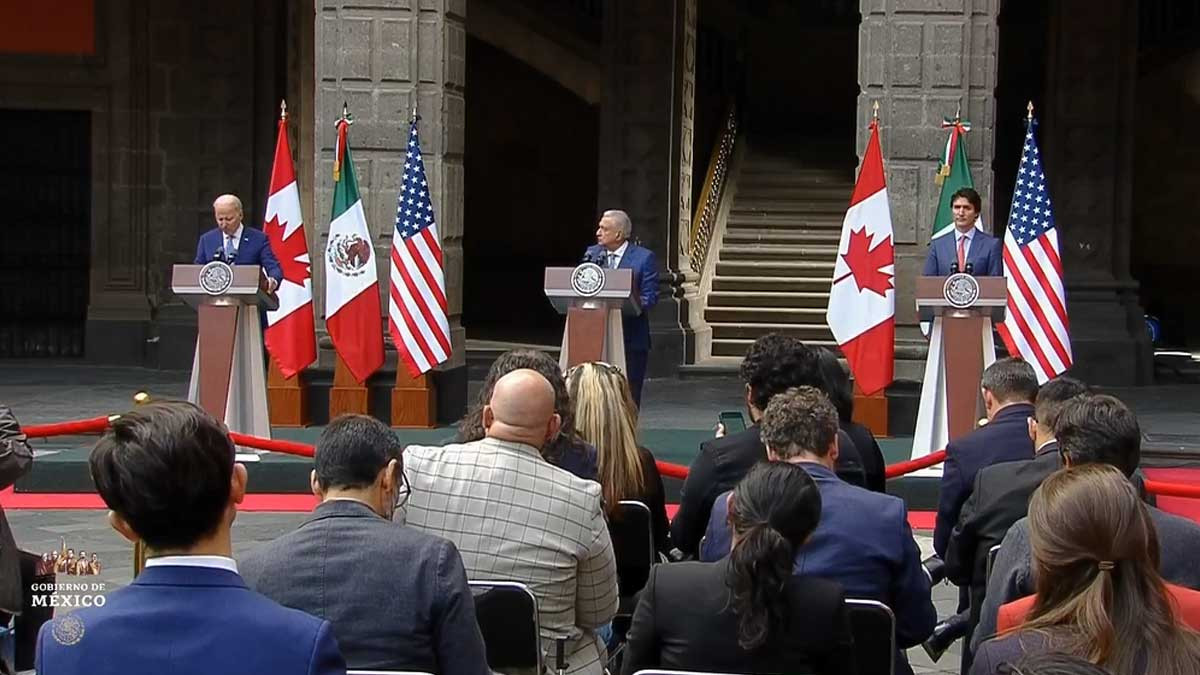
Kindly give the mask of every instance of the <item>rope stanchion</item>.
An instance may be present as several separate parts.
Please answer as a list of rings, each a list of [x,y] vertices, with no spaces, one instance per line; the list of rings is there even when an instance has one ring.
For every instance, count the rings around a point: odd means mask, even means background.
[[[42,438],[56,436],[88,434],[102,433],[109,426],[110,420],[108,416],[88,419],[41,425],[31,425],[22,427],[22,432],[29,438]]]
[[[924,457],[894,464],[885,467],[885,477],[889,479],[894,478],[926,468],[940,463],[944,461],[946,457],[946,450],[939,450]]]

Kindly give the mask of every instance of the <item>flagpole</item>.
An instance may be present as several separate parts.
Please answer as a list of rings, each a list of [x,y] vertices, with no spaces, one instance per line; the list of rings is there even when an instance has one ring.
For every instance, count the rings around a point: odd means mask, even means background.
[[[287,112],[286,99],[281,99],[280,110],[280,118],[283,122],[287,120]]]

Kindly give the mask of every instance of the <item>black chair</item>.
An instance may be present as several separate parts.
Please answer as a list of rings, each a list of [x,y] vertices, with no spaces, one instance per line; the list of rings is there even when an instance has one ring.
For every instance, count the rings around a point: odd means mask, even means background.
[[[637,595],[646,584],[652,566],[659,561],[654,542],[651,511],[647,505],[639,501],[623,500],[618,503],[617,511],[610,519],[609,530],[617,566],[619,593],[622,605],[617,613],[631,615],[636,605]]]
[[[485,645],[488,666],[493,670],[518,669],[535,669],[539,673],[543,673],[543,655],[536,595],[525,584],[509,581],[469,581],[475,602],[477,619]]]
[[[885,604],[876,600],[849,598],[845,600],[849,614],[859,672],[877,675],[892,675],[894,671],[894,663],[897,653],[895,635],[895,618],[891,609]]]
[[[424,671],[404,671],[382,670],[361,670],[349,669],[345,672],[349,675],[435,675]]]
[[[997,558],[1000,548],[1000,544],[996,544],[989,548],[986,558],[985,577],[985,584],[989,582],[996,558]]]

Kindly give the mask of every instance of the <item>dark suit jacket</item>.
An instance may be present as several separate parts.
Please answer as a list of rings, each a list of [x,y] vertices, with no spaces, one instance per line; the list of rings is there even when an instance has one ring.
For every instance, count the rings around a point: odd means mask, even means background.
[[[948,579],[959,586],[970,588],[971,627],[977,624],[987,585],[986,572],[987,553],[991,547],[1000,544],[1010,527],[1016,522],[1027,515],[1029,500],[1044,480],[1062,466],[1057,442],[1051,442],[1041,449],[1034,459],[1000,463],[983,469],[977,475],[972,493],[963,506],[958,522],[950,536],[945,559]]]
[[[958,519],[962,506],[973,490],[976,475],[982,468],[1002,462],[1033,458],[1033,443],[1029,436],[1027,419],[1033,414],[1033,404],[1019,403],[1002,408],[988,424],[948,444],[947,457],[944,463],[934,535],[934,551],[944,559],[950,534]]]
[[[104,606],[77,609],[43,625],[38,637],[36,668],[39,675],[164,675],[264,675],[330,675],[346,672],[330,623],[293,609],[288,609],[247,588],[240,575],[227,570],[186,566],[147,567],[130,585],[107,595]]]
[[[886,463],[879,445],[872,433],[866,426],[855,422],[839,422],[839,426],[850,438],[858,451],[863,467],[866,488],[875,492],[886,493]]]
[[[346,500],[324,501],[300,527],[242,556],[239,564],[248,585],[275,601],[330,621],[349,667],[356,669],[412,670],[452,674],[487,674],[486,654],[476,620],[475,607],[460,554],[450,541],[380,518],[365,504]]]
[[[814,479],[821,495],[822,507],[820,522],[807,543],[797,552],[794,573],[831,579],[840,583],[849,597],[879,600],[889,606],[896,616],[898,646],[905,648],[919,644],[932,633],[937,617],[932,601],[929,579],[922,568],[920,552],[908,523],[906,506],[900,498],[877,493],[845,483],[822,465],[806,462],[800,464]],[[715,500],[700,556],[702,562],[724,559],[730,551],[732,534],[727,523],[727,501],[724,493]],[[910,672],[904,659],[899,659],[897,673]]]
[[[676,548],[693,556],[697,555],[699,542],[704,533],[714,501],[717,496],[732,489],[758,461],[766,461],[766,450],[760,438],[758,425],[752,425],[743,431],[701,443],[700,453],[693,460],[681,491],[679,508],[671,525],[672,542]],[[853,442],[844,432],[839,431],[838,475],[847,482],[861,486],[866,485],[861,460]]]
[[[972,237],[965,261],[972,266],[973,276],[1003,276],[1003,241],[977,229]],[[957,235],[955,229],[931,241],[922,276],[948,276],[951,272],[951,264],[957,264]]]
[[[263,231],[244,225],[236,257],[230,264],[245,265],[260,265],[267,276],[273,278],[277,283],[282,281],[282,269],[270,246],[268,236]],[[214,228],[201,236],[198,243],[194,264],[205,264],[212,261],[220,253],[219,259],[223,259],[224,241],[222,233],[219,228]]]
[[[638,289],[642,312],[637,317],[627,316],[623,317],[624,340],[626,351],[648,351],[651,345],[648,312],[658,302],[658,268],[656,258],[652,251],[630,241],[618,265],[618,269],[632,269],[634,285]],[[595,244],[587,248],[584,260],[594,260],[603,267],[608,252],[601,244]]]
[[[6,406],[0,406],[0,490],[11,486],[32,467],[33,452],[10,409]],[[0,507],[0,612],[11,614],[21,614],[23,601],[22,576],[20,572],[20,562],[19,551],[2,507]]]
[[[641,669],[657,668],[732,673],[791,673],[852,674],[857,672],[850,626],[842,589],[837,583],[813,577],[792,576],[785,590],[791,611],[786,629],[755,650],[746,651],[737,644],[738,620],[729,606],[731,596],[725,581],[728,562],[714,563],[688,562],[655,566],[640,597],[629,631],[622,672],[629,675]]]

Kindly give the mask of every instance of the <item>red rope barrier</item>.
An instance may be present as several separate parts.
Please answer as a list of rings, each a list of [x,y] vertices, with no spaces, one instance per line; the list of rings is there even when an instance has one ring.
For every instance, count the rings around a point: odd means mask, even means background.
[[[889,479],[897,477],[938,464],[945,460],[946,456],[946,450],[939,450],[924,457],[894,464],[885,467],[885,477]]]
[[[294,441],[267,439],[243,434],[236,432],[230,432],[230,436],[236,445],[308,457],[314,457],[314,446]]]
[[[1146,480],[1144,484],[1147,491],[1159,496],[1200,499],[1200,485],[1181,484],[1150,480]]]
[[[28,438],[39,438],[55,436],[100,433],[107,429],[110,420],[106,416],[89,419],[50,424],[25,426],[21,430]]]
[[[688,467],[663,461],[656,461],[657,468],[661,476],[683,480],[687,478],[689,471]]]

